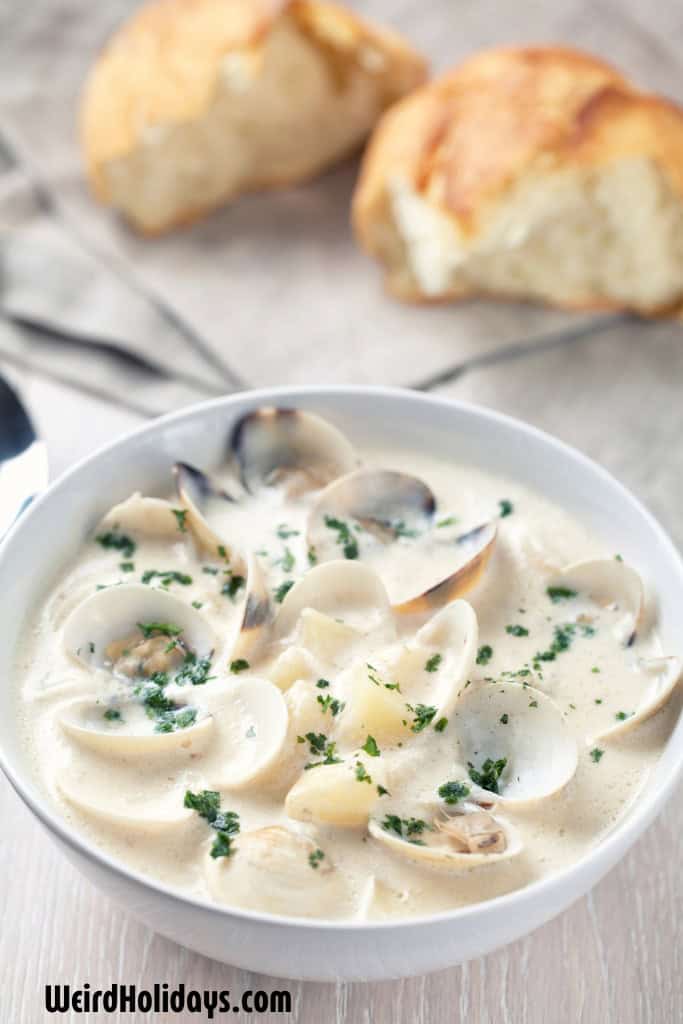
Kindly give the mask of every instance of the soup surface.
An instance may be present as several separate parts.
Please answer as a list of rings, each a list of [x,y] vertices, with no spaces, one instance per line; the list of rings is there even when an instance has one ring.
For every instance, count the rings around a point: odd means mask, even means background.
[[[38,779],[66,819],[106,852],[175,889],[226,904],[297,916],[374,920],[432,913],[494,897],[569,865],[600,841],[637,797],[670,731],[673,709],[666,704],[681,671],[678,660],[664,656],[638,574],[561,509],[515,483],[423,452],[366,446],[357,451],[329,424],[301,411],[259,410],[241,420],[231,437],[232,459],[206,475],[186,465],[176,466],[176,491],[167,499],[134,495],[108,512],[29,622],[19,657],[19,719]]]

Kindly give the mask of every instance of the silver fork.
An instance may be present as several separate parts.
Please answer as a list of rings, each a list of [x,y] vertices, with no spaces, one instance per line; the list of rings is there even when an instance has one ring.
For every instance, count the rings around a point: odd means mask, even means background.
[[[26,410],[17,394],[5,379],[0,374],[0,540],[4,536],[17,517],[40,491],[44,489],[48,481],[48,461],[45,443],[39,440]]]

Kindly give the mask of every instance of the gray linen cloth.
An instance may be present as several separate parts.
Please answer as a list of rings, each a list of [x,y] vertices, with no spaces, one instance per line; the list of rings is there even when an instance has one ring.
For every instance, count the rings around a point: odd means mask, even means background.
[[[590,330],[605,319],[504,303],[473,303],[433,308],[406,307],[383,295],[379,274],[352,239],[347,212],[358,166],[350,161],[306,186],[243,199],[189,229],[152,241],[135,237],[116,215],[95,205],[85,187],[76,135],[78,96],[87,69],[113,28],[138,5],[134,0],[112,0],[102,5],[79,0],[0,0],[0,134],[7,151],[0,173],[0,356],[34,366],[152,413],[245,385],[327,382],[417,384],[447,380],[462,367],[568,332]],[[480,47],[509,41],[560,41],[586,47],[613,60],[643,85],[680,95],[679,60],[666,24],[653,34],[647,9],[636,0],[573,0],[568,5],[458,0],[361,0],[350,5],[405,32],[432,60],[438,71]],[[659,9],[675,41],[674,6]]]

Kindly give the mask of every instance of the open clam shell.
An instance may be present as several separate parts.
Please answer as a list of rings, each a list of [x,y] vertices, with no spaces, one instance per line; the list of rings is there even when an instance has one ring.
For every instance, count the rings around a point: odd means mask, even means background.
[[[588,741],[618,739],[654,715],[670,699],[680,680],[683,670],[683,659],[674,656],[643,659],[639,662],[638,667],[644,681],[644,690],[641,698],[633,713],[622,721],[618,721],[606,729],[593,735]]]
[[[127,701],[113,708],[96,701],[86,699],[70,702],[59,712],[59,723],[64,733],[80,746],[105,756],[130,758],[163,755],[178,751],[189,755],[203,751],[211,740],[213,729],[213,719],[208,716],[195,719],[190,726],[167,732],[155,731],[155,723],[146,715],[143,707],[138,703]]]
[[[614,629],[618,637],[626,646],[632,645],[642,620],[644,608],[644,590],[641,578],[635,570],[619,559],[598,559],[575,563],[566,567],[548,581],[549,591],[555,588],[568,592],[579,613],[590,614],[591,604],[621,613]]]
[[[183,794],[173,788],[163,795],[151,800],[143,798],[135,787],[106,787],[106,798],[103,798],[102,779],[84,771],[77,772],[68,769],[59,772],[56,781],[56,788],[61,797],[86,817],[125,832],[143,835],[172,834],[187,825],[192,817],[192,812],[183,808]]]
[[[212,896],[219,902],[285,915],[309,917],[338,917],[350,899],[348,887],[327,852],[319,848],[317,842],[305,835],[277,825],[240,833],[235,839],[235,852],[228,858],[212,859],[207,855],[205,862],[206,879]]]
[[[215,556],[219,548],[223,547],[232,554],[232,546],[225,527],[226,504],[234,504],[239,498],[239,493],[236,487],[224,486],[211,476],[186,463],[179,462],[174,465],[173,470],[177,493],[183,507],[187,512],[188,525],[202,546]]]
[[[349,472],[355,467],[357,460],[353,447],[341,432],[319,416],[296,409],[263,407],[249,413],[239,419],[231,433],[230,446],[237,463],[241,482],[247,492],[254,494],[263,487],[281,487],[289,498],[323,487],[340,475]]]
[[[373,838],[398,856],[422,865],[457,872],[478,868],[515,857],[523,851],[521,837],[511,824],[498,814],[493,815],[474,804],[465,802],[456,814],[446,816],[431,809],[418,809],[418,816],[402,818],[399,814],[388,814],[382,819],[374,818],[369,821],[369,832]]]
[[[451,719],[459,744],[461,761],[469,766],[471,792],[478,799],[499,801],[511,807],[529,805],[557,793],[567,785],[576,771],[578,757],[576,745],[561,711],[550,698],[534,688],[512,683],[485,683],[468,688],[461,697]],[[492,780],[489,785],[479,784],[475,772]]]
[[[182,538],[182,530],[172,504],[164,499],[144,496],[137,492],[124,501],[114,506],[101,521],[97,531],[98,535],[109,530],[113,530],[169,540]]]
[[[464,594],[477,583],[493,551],[497,534],[496,522],[484,523],[453,539],[434,531],[436,500],[430,488],[419,478],[396,471],[369,468],[358,470],[334,481],[319,495],[310,513],[307,530],[307,542],[321,562],[344,555],[347,559],[378,560],[388,544],[400,544],[396,555],[414,568],[434,554],[433,548],[438,545],[439,563],[454,568],[418,594],[394,603],[394,610],[402,614],[426,614]]]
[[[366,825],[370,814],[379,797],[377,786],[386,786],[386,775],[380,758],[371,763],[361,760],[348,760],[341,764],[321,765],[303,773],[287,794],[285,801],[285,811],[289,817],[304,822],[345,827],[360,827]],[[357,770],[360,763],[362,770]]]
[[[321,561],[337,558],[340,553],[339,542],[329,526],[329,520],[353,520],[384,543],[405,535],[418,535],[431,527],[436,505],[434,494],[428,486],[416,477],[392,470],[363,468],[335,480],[319,495],[309,517],[307,539]]]
[[[261,569],[255,555],[250,551],[244,562],[246,577],[244,605],[231,645],[231,660],[239,659],[252,660],[258,655],[270,637],[274,614],[274,607]]]
[[[369,567],[357,562],[340,560],[326,562],[313,568],[291,588],[285,597],[274,624],[274,634],[280,639],[290,636],[294,631],[302,615],[308,608],[333,620],[338,620],[346,626],[363,634],[369,634],[379,631],[384,634],[393,633],[388,595],[380,579]]]
[[[393,606],[393,610],[400,614],[426,614],[467,593],[477,584],[485,569],[493,552],[497,536],[497,524],[492,521],[480,525],[455,539],[455,546],[459,561],[458,567],[451,573],[420,594]]]
[[[253,676],[243,676],[238,680],[214,686],[207,699],[220,749],[224,753],[219,764],[211,764],[207,769],[212,786],[221,789],[240,789],[264,781],[282,753],[287,738],[288,724],[287,705],[280,690],[268,680]]]
[[[120,676],[151,675],[158,671],[170,671],[179,666],[185,656],[190,653],[200,659],[210,657],[215,647],[215,637],[209,625],[196,610],[165,591],[140,584],[123,584],[104,588],[85,599],[71,612],[64,626],[63,643],[68,652],[86,665],[109,670]]]

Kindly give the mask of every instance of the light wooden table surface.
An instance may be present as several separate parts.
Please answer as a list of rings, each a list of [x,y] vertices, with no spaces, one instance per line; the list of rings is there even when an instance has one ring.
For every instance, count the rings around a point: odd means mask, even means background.
[[[294,997],[293,1021],[310,1024],[332,1021],[371,1024],[458,1022],[470,1024],[545,1024],[557,1021],[593,1024],[675,1024],[683,1019],[683,879],[683,812],[680,797],[617,868],[592,893],[559,918],[523,940],[485,958],[429,976],[371,985],[288,983],[213,963],[157,936],[97,892],[62,859],[46,835],[3,781],[0,785],[0,866],[5,884],[0,889],[0,1021],[4,1024],[35,1024],[43,1019],[43,985],[54,982],[105,988],[114,981],[150,987],[156,980],[198,988],[259,989],[288,988]],[[573,443],[611,469],[648,502],[680,544],[683,540],[683,466],[681,386],[683,379],[683,332],[679,326],[627,323],[579,340],[540,346],[523,355],[503,356],[487,366],[470,368],[440,391],[519,415]],[[55,474],[101,443],[140,422],[136,416],[34,375],[10,373],[21,388],[48,443]],[[190,1015],[169,1020],[196,1020]],[[111,1020],[132,1020],[124,1014]]]

